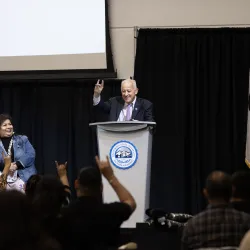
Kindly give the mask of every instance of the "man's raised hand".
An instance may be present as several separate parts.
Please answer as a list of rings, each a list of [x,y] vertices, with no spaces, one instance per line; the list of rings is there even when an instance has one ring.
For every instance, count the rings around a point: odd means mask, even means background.
[[[95,83],[94,94],[95,97],[99,97],[104,87],[104,81],[98,80],[96,84]]]

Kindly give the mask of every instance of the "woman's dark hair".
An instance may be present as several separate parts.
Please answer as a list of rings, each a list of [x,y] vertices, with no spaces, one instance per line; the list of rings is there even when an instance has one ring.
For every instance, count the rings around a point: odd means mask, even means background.
[[[35,192],[36,187],[38,183],[42,178],[42,176],[37,174],[31,176],[30,177],[27,182],[25,188],[25,192],[27,197],[31,200],[33,200],[33,199]]]
[[[32,245],[39,240],[40,231],[39,227],[38,220],[32,207],[31,204],[25,195],[20,192],[16,191],[2,191],[0,194],[0,201],[1,205],[0,207],[1,219],[0,236],[0,240],[1,244],[0,249],[30,249],[27,247]],[[27,241],[24,239],[30,239]],[[13,235],[15,236],[13,240]]]
[[[61,228],[60,217],[62,208],[65,201],[67,197],[67,193],[65,190],[64,186],[58,178],[52,175],[42,176],[41,180],[37,182],[34,194],[33,195],[32,203],[34,208],[38,214],[40,219],[40,224],[42,231],[46,233],[51,239],[59,239],[61,236]],[[50,249],[54,249],[56,247],[54,246],[50,248]],[[48,244],[52,244],[49,241]]]
[[[60,180],[57,177],[53,176],[43,176],[40,181],[37,182],[36,186],[35,191],[33,194],[33,204],[35,207],[39,212],[43,218],[53,218],[57,217],[60,213],[61,209],[64,204],[67,197],[66,196],[66,192],[64,187]]]
[[[8,114],[0,114],[0,126],[2,126],[2,125],[6,120],[10,120],[11,124],[12,122],[12,117]]]
[[[57,250],[61,249],[58,242],[53,238],[52,238],[45,232],[41,231],[41,226],[40,219],[29,199],[25,195],[18,191],[13,190],[9,191],[0,191],[0,212],[1,216],[0,237],[0,250],[6,249],[11,250],[17,249],[22,250],[50,250],[52,249]]]

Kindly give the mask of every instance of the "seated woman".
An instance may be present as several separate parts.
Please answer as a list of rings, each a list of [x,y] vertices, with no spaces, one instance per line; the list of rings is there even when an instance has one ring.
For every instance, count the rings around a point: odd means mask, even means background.
[[[11,157],[11,164],[7,178],[7,189],[17,189],[23,192],[24,185],[30,176],[37,173],[35,166],[35,151],[33,147],[28,140],[27,136],[15,134],[13,128],[12,119],[9,115],[5,114],[0,114],[0,164],[3,168],[4,162],[3,155]]]

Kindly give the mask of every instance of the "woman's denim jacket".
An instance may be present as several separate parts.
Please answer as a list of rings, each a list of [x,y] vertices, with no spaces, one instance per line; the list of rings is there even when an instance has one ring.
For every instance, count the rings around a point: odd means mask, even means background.
[[[14,158],[14,162],[15,162],[19,161],[21,164],[23,168],[19,168],[18,170],[18,174],[21,179],[26,183],[30,176],[37,173],[35,166],[35,151],[33,147],[26,136],[22,135],[13,135],[13,142]],[[6,154],[7,153],[5,150],[3,145],[1,141],[0,142],[0,163],[3,164],[2,151]]]

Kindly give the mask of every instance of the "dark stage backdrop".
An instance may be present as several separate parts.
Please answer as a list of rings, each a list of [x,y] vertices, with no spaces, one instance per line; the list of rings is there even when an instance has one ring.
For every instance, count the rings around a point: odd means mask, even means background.
[[[107,118],[102,115],[93,113],[92,102],[94,86],[96,82],[93,80],[86,80],[84,81],[54,81],[6,82],[2,82],[0,86],[0,113],[9,113],[13,118],[14,130],[18,133],[27,135],[36,150],[36,166],[40,174],[56,174],[55,161],[63,162],[68,161],[68,171],[71,184],[72,186],[80,168],[94,164],[94,158],[96,151],[95,131],[91,130],[89,126],[89,122],[103,121]],[[103,98],[107,99],[120,93],[120,86],[121,80],[106,80],[103,92]]]
[[[153,144],[152,174],[151,183],[151,207],[163,207],[169,212],[183,212],[194,213],[205,207],[205,202],[202,198],[202,188],[206,176],[214,169],[220,169],[231,173],[237,169],[245,168],[244,159],[248,93],[250,29],[187,29],[169,30],[140,30],[137,42],[137,50],[135,66],[135,78],[138,84],[140,97],[148,98],[154,103],[157,126]],[[96,151],[95,136],[89,127],[88,122],[103,121],[106,117],[95,116],[92,107],[92,98],[95,81],[63,81],[52,81],[0,82],[0,112],[10,113],[14,119],[15,132],[28,135],[37,152],[36,165],[40,173],[50,174],[56,174],[54,161],[68,161],[68,169],[70,180],[72,185],[80,168],[93,164]],[[104,99],[120,94],[120,80],[105,80]]]
[[[202,196],[202,190],[206,176],[213,170],[221,170],[231,173],[239,169],[246,168],[244,161],[248,98],[249,68],[250,29],[246,28],[220,28],[216,29],[140,29],[138,35],[135,68],[135,78],[140,90],[140,95],[154,102],[157,126],[154,141],[152,165],[151,192],[151,206],[164,208],[169,212],[179,212],[196,213],[205,207],[206,203]]]

